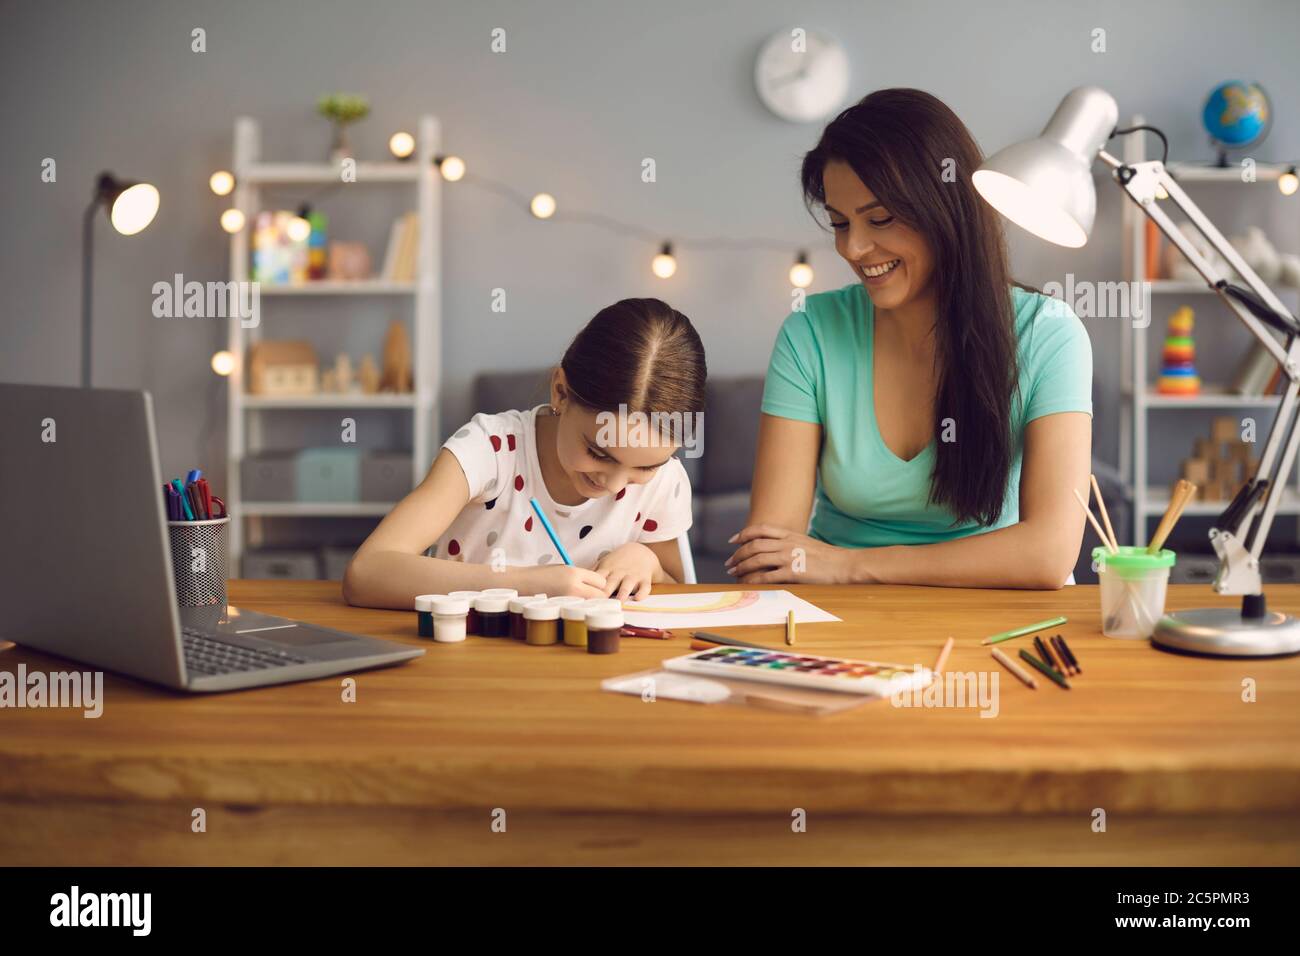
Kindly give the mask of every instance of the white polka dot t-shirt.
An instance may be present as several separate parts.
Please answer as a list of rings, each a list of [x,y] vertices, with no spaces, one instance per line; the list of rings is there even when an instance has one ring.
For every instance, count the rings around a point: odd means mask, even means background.
[[[559,505],[552,500],[543,481],[537,453],[535,421],[540,407],[525,411],[510,410],[496,415],[479,413],[443,445],[455,455],[468,480],[470,501],[435,545],[433,557],[486,565],[498,560],[512,566],[542,565],[563,562],[530,506],[529,497],[537,498],[574,564],[591,569],[608,552],[628,542],[652,543],[677,538],[691,526],[691,491],[685,468],[674,456],[645,484],[629,484],[617,494],[591,499],[577,505]]]

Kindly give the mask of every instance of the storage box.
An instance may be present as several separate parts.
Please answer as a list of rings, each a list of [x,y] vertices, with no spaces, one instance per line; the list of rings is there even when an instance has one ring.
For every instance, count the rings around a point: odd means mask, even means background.
[[[316,448],[302,450],[298,455],[295,468],[297,491],[296,500],[304,502],[359,502],[361,453],[357,448]]]
[[[267,549],[246,551],[243,557],[242,576],[248,579],[290,579],[311,580],[320,578],[320,569],[317,553],[308,550]]]
[[[395,502],[412,490],[412,455],[402,452],[370,452],[363,457],[361,465],[361,500],[368,502]]]
[[[241,465],[242,500],[256,502],[279,502],[296,500],[296,452],[261,452],[244,458]]]

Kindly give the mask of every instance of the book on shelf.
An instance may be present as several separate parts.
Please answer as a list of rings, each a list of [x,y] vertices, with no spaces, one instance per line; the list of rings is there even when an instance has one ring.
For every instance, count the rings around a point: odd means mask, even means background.
[[[1256,341],[1241,359],[1231,381],[1230,392],[1244,396],[1260,396],[1271,393],[1271,387],[1276,388],[1274,373],[1280,370],[1275,358],[1262,343]]]
[[[418,216],[415,212],[409,212],[397,218],[391,226],[383,267],[382,278],[389,281],[413,281],[416,274],[416,265],[419,241]]]

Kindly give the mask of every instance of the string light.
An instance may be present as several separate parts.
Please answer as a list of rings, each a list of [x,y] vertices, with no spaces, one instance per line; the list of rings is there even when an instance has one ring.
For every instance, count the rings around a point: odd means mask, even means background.
[[[286,234],[291,241],[298,242],[305,242],[311,235],[312,227],[308,217],[310,213],[310,207],[304,203],[299,209],[296,216],[288,221],[286,228]]]
[[[451,182],[456,182],[463,178],[466,172],[466,164],[461,158],[453,155],[435,157],[434,164],[439,170],[444,180]]]
[[[415,138],[407,131],[397,131],[390,137],[388,146],[393,156],[400,160],[405,160],[410,158],[415,148]]]
[[[218,170],[211,175],[209,181],[209,185],[212,192],[218,196],[225,196],[230,194],[235,186],[235,180],[233,174],[225,170]]]
[[[806,251],[800,250],[789,272],[789,278],[791,283],[795,288],[806,289],[812,284],[814,277],[814,272],[808,261],[808,257]]]
[[[243,229],[245,224],[245,217],[242,211],[237,208],[229,208],[222,213],[220,219],[220,223],[223,230],[231,234],[237,233]]]
[[[669,279],[675,274],[677,267],[676,259],[673,254],[671,243],[664,242],[658,254],[652,259],[651,268],[655,275],[662,279]]]
[[[1300,186],[1300,176],[1297,175],[1297,167],[1291,166],[1288,170],[1280,175],[1278,179],[1278,187],[1283,195],[1288,196],[1295,194]]]
[[[233,372],[235,365],[235,360],[234,355],[229,351],[225,350],[221,350],[214,353],[211,359],[211,367],[214,373],[220,376],[228,376]]]
[[[556,199],[549,193],[541,192],[533,196],[529,205],[530,210],[537,219],[549,219],[556,211]]]

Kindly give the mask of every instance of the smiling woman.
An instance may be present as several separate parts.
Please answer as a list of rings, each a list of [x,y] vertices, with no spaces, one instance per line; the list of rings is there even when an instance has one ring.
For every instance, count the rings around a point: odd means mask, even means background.
[[[836,249],[859,280],[841,289],[807,298],[806,309],[788,316],[778,336],[767,375],[749,525],[732,539],[738,546],[727,568],[745,582],[887,582],[965,586],[1057,588],[1066,581],[1078,555],[1084,525],[1070,490],[1087,491],[1091,436],[1091,349],[1081,322],[1064,304],[1011,281],[1000,221],[970,183],[983,157],[968,130],[942,102],[920,90],[893,89],[874,92],[833,120],[802,164],[802,185],[807,204],[834,232]]]

